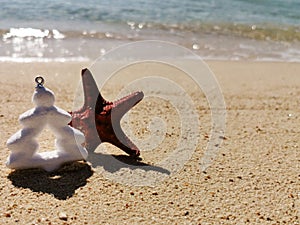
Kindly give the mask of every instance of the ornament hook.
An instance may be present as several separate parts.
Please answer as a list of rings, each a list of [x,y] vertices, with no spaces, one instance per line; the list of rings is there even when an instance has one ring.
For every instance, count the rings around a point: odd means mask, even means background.
[[[37,84],[36,88],[44,87],[43,86],[44,82],[44,78],[41,76],[37,76],[35,79],[35,81]]]

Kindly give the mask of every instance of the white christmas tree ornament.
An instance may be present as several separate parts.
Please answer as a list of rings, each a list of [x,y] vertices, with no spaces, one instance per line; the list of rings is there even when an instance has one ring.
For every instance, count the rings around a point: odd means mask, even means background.
[[[85,139],[84,135],[78,130],[69,126],[68,124],[71,120],[71,115],[65,111],[55,106],[54,107],[55,98],[53,92],[43,86],[44,80],[42,77],[37,77],[35,80],[37,84],[31,101],[37,106],[20,115],[19,121],[23,126],[23,128],[9,138],[7,142],[7,146],[11,151],[6,164],[8,168],[15,169],[41,168],[49,172],[58,169],[63,164],[67,162],[82,160],[86,159],[88,155],[87,150],[81,145],[84,143]],[[38,136],[46,126],[53,132],[56,138],[55,141],[56,150],[38,153],[39,145],[37,139]]]

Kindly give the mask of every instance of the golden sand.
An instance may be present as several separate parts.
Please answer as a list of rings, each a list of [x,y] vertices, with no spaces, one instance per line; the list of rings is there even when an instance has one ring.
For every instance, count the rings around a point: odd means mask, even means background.
[[[210,112],[205,97],[190,89],[191,98],[195,101],[200,123],[199,134],[199,141],[191,158],[178,173],[172,175],[154,187],[127,185],[109,179],[105,174],[123,170],[122,166],[110,171],[109,153],[100,155],[102,164],[95,168],[91,164],[75,163],[66,166],[55,173],[49,174],[40,170],[12,171],[4,165],[9,152],[5,144],[6,140],[21,127],[17,120],[19,115],[34,106],[30,101],[34,86],[34,77],[40,73],[46,80],[45,86],[53,90],[56,96],[56,105],[68,111],[72,110],[74,97],[80,80],[80,70],[90,65],[83,63],[1,63],[0,70],[1,84],[0,113],[1,135],[0,194],[1,192],[0,219],[1,224],[299,224],[300,194],[300,154],[299,150],[300,136],[300,63],[224,62],[207,62],[216,76],[224,96],[227,108],[226,130],[224,139],[216,158],[206,172],[201,171],[199,163],[207,144],[211,127]],[[158,105],[155,99],[148,98],[142,101],[132,110],[130,122],[133,135],[142,140],[149,135],[149,117],[159,116],[167,123],[166,138],[156,150],[142,153],[143,163],[153,165],[169,154],[176,146],[180,126],[178,116],[168,102],[163,101]],[[40,138],[42,143],[41,148],[48,147],[52,149],[53,139],[44,134]],[[117,155],[126,154],[107,144],[101,144]],[[114,87],[115,91],[122,87],[122,80],[118,80]],[[103,93],[110,99],[109,89],[105,89]]]

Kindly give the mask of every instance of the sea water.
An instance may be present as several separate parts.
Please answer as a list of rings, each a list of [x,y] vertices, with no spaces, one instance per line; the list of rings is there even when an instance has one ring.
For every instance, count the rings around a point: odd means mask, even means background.
[[[254,0],[171,0],[167,1],[149,0],[104,0],[100,1],[92,0],[71,0],[36,1],[30,0],[2,0],[0,11],[0,61],[30,62],[35,61],[83,61],[92,60],[104,54],[109,50],[121,44],[143,40],[162,40],[176,43],[190,49],[205,59],[232,60],[277,61],[300,61],[300,0],[266,0],[262,1]]]

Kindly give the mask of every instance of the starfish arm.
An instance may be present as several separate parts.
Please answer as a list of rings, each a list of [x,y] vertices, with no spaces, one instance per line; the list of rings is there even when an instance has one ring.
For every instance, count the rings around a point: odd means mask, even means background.
[[[99,127],[98,129],[98,133],[101,140],[101,142],[107,142],[112,144],[126,152],[128,154],[136,157],[140,155],[140,151],[136,145],[128,138],[122,129],[120,125],[120,121],[119,120],[117,121],[111,121],[113,122],[105,125],[104,125],[106,129],[103,129],[103,127]],[[98,120],[96,119],[98,122],[101,116],[98,116]]]
[[[126,113],[138,103],[142,100],[144,96],[143,92],[139,91],[133,93],[118,100],[114,102],[113,101],[112,114],[113,120],[115,116],[116,117],[120,117],[117,119],[121,119],[125,113]]]
[[[84,95],[84,106],[93,108],[94,110],[98,102],[106,102],[100,93],[96,83],[93,77],[91,72],[86,68],[84,69],[83,69],[81,73],[82,75],[82,79]]]
[[[132,156],[137,157],[140,155],[140,151],[136,145],[128,138],[122,130],[121,129],[119,134],[117,134],[118,138],[113,140],[112,144],[113,144],[124,151],[128,154]]]
[[[68,124],[71,126],[78,129],[85,134],[85,146],[88,151],[92,151],[96,149],[96,148],[101,142],[98,136],[98,134],[95,125],[95,115],[94,111],[90,108],[86,108],[83,112],[78,112],[78,111],[70,113],[72,114],[72,121]]]

